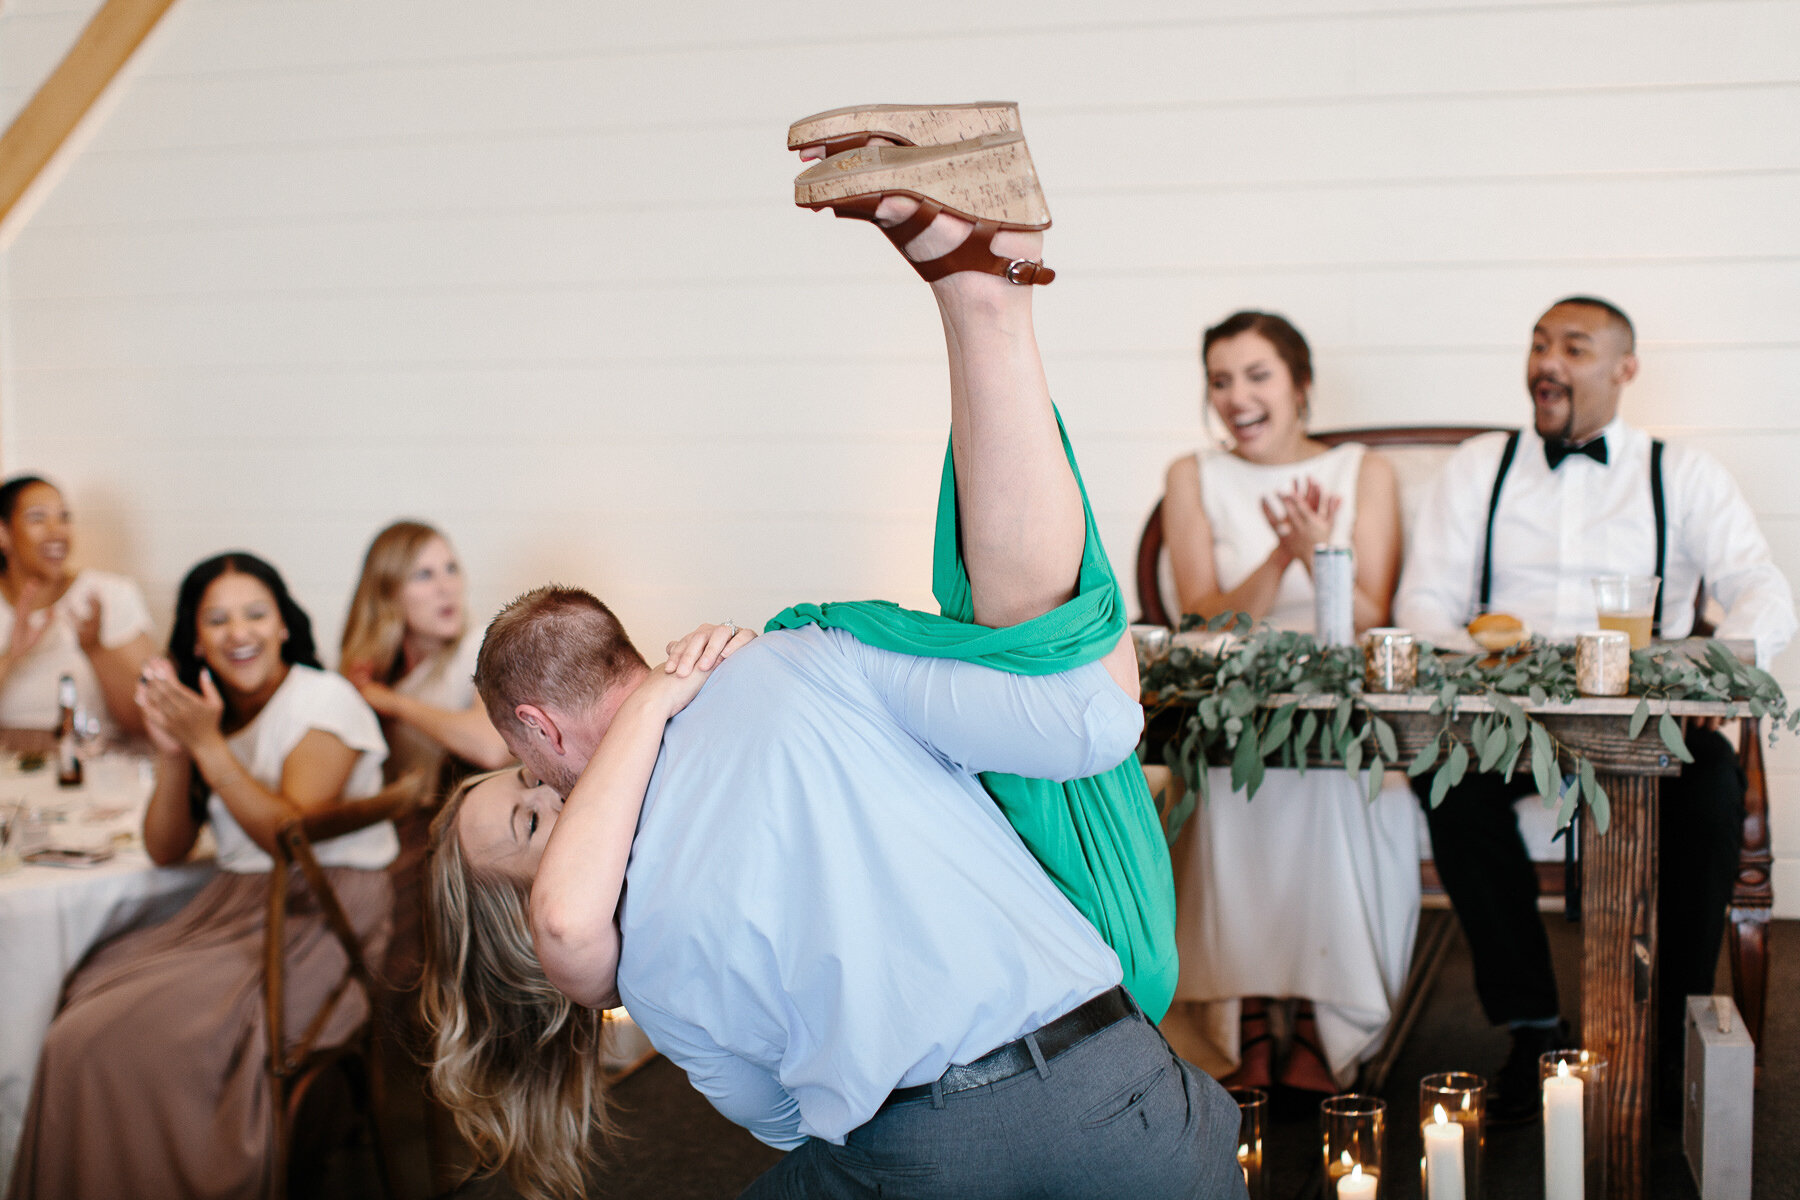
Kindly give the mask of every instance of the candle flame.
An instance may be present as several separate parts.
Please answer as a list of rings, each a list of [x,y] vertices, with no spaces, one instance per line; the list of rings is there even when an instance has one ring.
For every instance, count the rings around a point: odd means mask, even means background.
[[[1347,1169],[1353,1166],[1350,1153],[1347,1149],[1342,1152],[1341,1159],[1342,1163]],[[1361,1164],[1357,1164],[1358,1168]]]
[[[1468,1111],[1471,1107],[1472,1093],[1468,1092],[1463,1092],[1460,1106],[1464,1111]]]
[[[1558,1061],[1558,1066],[1557,1073],[1559,1078],[1567,1078],[1569,1073],[1567,1060]]]
[[[1246,1144],[1240,1144],[1237,1151],[1237,1157],[1241,1160],[1248,1159],[1250,1147]]]
[[[1350,1177],[1355,1178],[1360,1178],[1363,1174],[1360,1163],[1357,1163],[1352,1166]]]
[[[1448,1118],[1444,1108],[1441,1104],[1434,1104],[1434,1122],[1438,1125],[1443,1125],[1448,1122]]]

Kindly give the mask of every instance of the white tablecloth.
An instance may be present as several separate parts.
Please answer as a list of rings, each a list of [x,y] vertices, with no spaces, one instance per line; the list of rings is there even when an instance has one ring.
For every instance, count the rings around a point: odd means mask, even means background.
[[[0,806],[18,802],[56,817],[43,825],[43,835],[52,844],[87,845],[113,838],[118,848],[113,860],[90,868],[70,868],[28,865],[0,877],[0,1193],[9,1181],[42,1040],[55,1013],[64,980],[94,944],[128,929],[165,919],[187,902],[214,873],[210,861],[165,868],[154,867],[143,850],[139,831],[152,780],[146,761],[128,756],[105,756],[88,761],[84,787],[59,790],[51,767],[24,774],[9,766],[0,767]]]

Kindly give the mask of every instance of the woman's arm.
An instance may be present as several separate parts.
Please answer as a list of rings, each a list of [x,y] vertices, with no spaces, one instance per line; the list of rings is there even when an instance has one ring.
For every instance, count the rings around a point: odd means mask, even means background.
[[[103,645],[100,637],[101,617],[100,602],[96,599],[88,616],[75,622],[80,647],[92,665],[101,687],[107,708],[117,723],[130,734],[142,734],[146,731],[143,718],[135,699],[135,691],[144,665],[155,653],[148,635],[141,633],[120,646],[109,648]]]
[[[1357,565],[1354,598],[1354,624],[1358,631],[1391,623],[1392,604],[1400,570],[1402,535],[1397,476],[1390,462],[1380,454],[1370,450],[1364,454],[1357,480],[1357,513],[1351,536]]]
[[[536,951],[547,978],[562,992],[587,1007],[608,1007],[617,1003],[616,976],[620,947],[617,912],[632,840],[667,721],[693,698],[717,663],[756,636],[750,631],[703,625],[623,702],[600,744],[571,791],[549,837],[532,888],[530,909]]]
[[[192,776],[192,761],[178,747],[172,752],[159,752],[155,768],[155,785],[144,817],[143,839],[146,852],[153,862],[161,867],[185,860],[197,840],[200,824],[194,817],[190,804],[190,783]]]
[[[1170,465],[1162,508],[1166,548],[1170,557],[1181,611],[1209,618],[1227,612],[1246,612],[1254,619],[1261,619],[1273,608],[1283,574],[1294,558],[1279,542],[1268,558],[1237,587],[1228,592],[1219,590],[1210,523],[1202,506],[1197,456],[1187,456]]]
[[[256,780],[233,754],[218,725],[224,706],[208,672],[201,671],[199,695],[182,685],[167,662],[154,661],[146,666],[143,688],[147,721],[161,726],[183,750],[210,789],[219,796],[238,825],[264,852],[274,853],[276,831],[288,820],[338,800],[360,753],[323,729],[310,729],[285,759],[279,791],[271,791]]]
[[[479,697],[463,710],[436,706],[403,694],[385,685],[353,679],[366,702],[381,716],[411,725],[446,748],[451,754],[485,770],[497,769],[512,762],[512,755],[493,726]]]

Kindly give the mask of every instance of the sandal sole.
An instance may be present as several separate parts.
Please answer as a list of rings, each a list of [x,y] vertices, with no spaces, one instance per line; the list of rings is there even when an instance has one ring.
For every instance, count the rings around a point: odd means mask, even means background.
[[[795,204],[812,209],[829,208],[855,198],[901,194],[935,202],[954,215],[969,221],[992,221],[1006,228],[1038,231],[1050,227],[1051,217],[1022,134],[1002,132],[939,147],[862,147],[832,156],[802,172],[795,180]]]
[[[978,102],[947,105],[862,105],[829,110],[800,119],[789,126],[787,146],[791,150],[853,137],[881,137],[906,145],[921,146],[944,145],[974,138],[986,133],[1018,132],[1022,129],[1015,102]]]

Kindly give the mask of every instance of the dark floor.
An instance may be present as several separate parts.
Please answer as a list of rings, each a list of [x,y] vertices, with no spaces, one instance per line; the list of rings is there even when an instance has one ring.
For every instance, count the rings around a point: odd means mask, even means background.
[[[666,1060],[658,1058],[619,1085],[614,1093],[622,1134],[594,1188],[594,1196],[664,1200],[706,1200],[734,1196],[779,1156],[718,1116]],[[1772,925],[1770,999],[1755,1117],[1755,1195],[1758,1200],[1800,1196],[1800,1010],[1791,1001],[1800,994],[1800,921]],[[1506,1051],[1506,1035],[1485,1026],[1475,1001],[1466,948],[1457,934],[1415,1030],[1394,1065],[1385,1095],[1391,1115],[1416,1112],[1418,1079],[1430,1072],[1452,1069],[1492,1071]],[[1537,1200],[1541,1195],[1541,1126],[1490,1130],[1486,1145],[1483,1200]],[[1315,1106],[1306,1105],[1276,1121],[1266,1143],[1275,1200],[1308,1196],[1316,1185],[1318,1130]],[[416,1073],[394,1080],[390,1125],[403,1198],[431,1196]],[[1697,1196],[1681,1148],[1679,1130],[1660,1130],[1653,1151],[1652,1200],[1690,1200]],[[324,1180],[309,1192],[330,1197],[378,1196],[372,1162],[366,1150],[334,1154]],[[1561,980],[1578,979],[1579,928],[1552,914],[1546,918]],[[1386,1150],[1391,1161],[1406,1162],[1419,1157],[1418,1133],[1412,1121],[1394,1117]],[[501,1198],[516,1194],[501,1181],[476,1179],[455,1192],[458,1197]],[[1396,1172],[1397,1188],[1383,1191],[1384,1200],[1417,1196],[1416,1176]],[[1563,1000],[1568,1016],[1578,1017],[1578,999],[1571,991]],[[1427,912],[1426,921],[1449,917]]]

